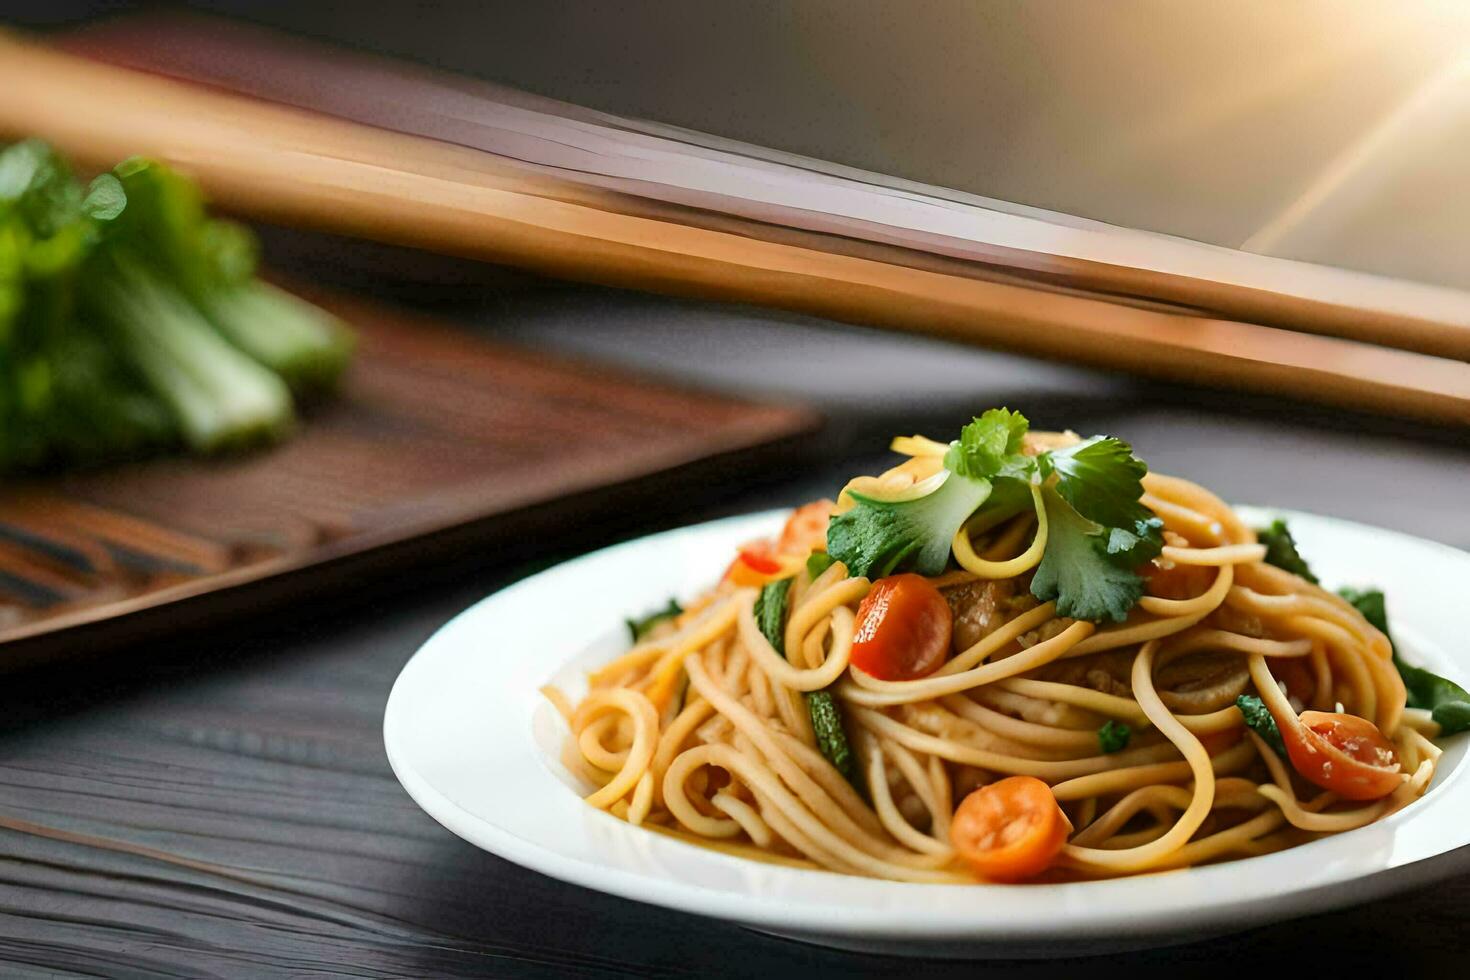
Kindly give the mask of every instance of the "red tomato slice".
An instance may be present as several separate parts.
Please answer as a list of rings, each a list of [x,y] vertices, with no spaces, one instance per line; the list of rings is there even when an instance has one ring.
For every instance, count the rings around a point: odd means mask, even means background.
[[[1309,782],[1349,800],[1373,800],[1388,795],[1402,783],[1402,769],[1394,747],[1373,723],[1355,715],[1305,710],[1300,716],[1299,725],[1283,724],[1281,718],[1277,720],[1290,761],[1298,773]]]
[[[1061,850],[1070,831],[1070,824],[1046,783],[1031,776],[1012,776],[976,790],[967,796],[953,814],[950,836],[957,852],[984,880],[1008,882],[1032,878],[1049,868]]]
[[[770,575],[779,572],[782,566],[775,556],[771,543],[766,540],[759,540],[742,545],[739,549],[738,560],[753,570],[764,575]]]
[[[743,587],[760,587],[768,582],[783,570],[783,565],[776,554],[773,543],[767,539],[759,539],[740,546],[736,557],[724,574],[723,579]]]
[[[825,550],[829,519],[835,505],[832,501],[824,499],[809,503],[797,509],[788,520],[776,544],[777,554],[804,555],[815,550]]]
[[[915,574],[900,574],[878,580],[859,606],[856,634],[851,654],[852,665],[876,678],[887,680],[911,680],[926,676],[943,664],[949,650],[953,625],[951,609],[942,595],[929,581]]]

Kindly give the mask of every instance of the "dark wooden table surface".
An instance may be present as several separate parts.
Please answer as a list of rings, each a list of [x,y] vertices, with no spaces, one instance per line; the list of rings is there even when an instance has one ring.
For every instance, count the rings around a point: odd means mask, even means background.
[[[391,683],[418,645],[452,614],[479,597],[580,549],[680,523],[830,494],[854,469],[875,467],[886,435],[901,431],[951,432],[970,412],[1002,402],[1027,411],[1038,424],[1125,434],[1155,467],[1197,478],[1235,501],[1271,503],[1368,521],[1470,548],[1470,444],[1460,435],[1318,414],[1261,399],[1248,403],[970,351],[751,311],[582,289],[506,290],[472,311],[495,336],[622,361],[733,390],[796,394],[824,407],[833,421],[802,464],[663,499],[577,530],[578,540],[547,538],[529,554],[490,547],[402,575],[396,584],[260,615],[249,622],[121,656],[0,681],[0,817],[26,831],[0,829],[0,975],[157,977],[716,975],[820,976],[917,969],[915,962],[825,950],[564,885],[480,852],[436,825],[398,788],[384,756],[380,718]],[[923,964],[927,976],[1068,976],[1082,969],[1229,966],[1254,973],[1297,956],[1404,976],[1460,974],[1470,943],[1470,875],[1391,900],[1186,946],[1096,960]]]

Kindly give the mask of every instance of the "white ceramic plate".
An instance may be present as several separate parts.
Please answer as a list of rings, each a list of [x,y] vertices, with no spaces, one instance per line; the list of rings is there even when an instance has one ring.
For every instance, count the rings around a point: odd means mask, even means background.
[[[557,760],[565,725],[536,689],[551,680],[575,697],[585,689],[582,673],[627,648],[623,617],[658,607],[671,595],[689,597],[720,574],[737,544],[778,530],[785,512],[769,512],[676,530],[605,549],[538,574],[477,603],[436,633],[401,672],[386,707],[385,740],[390,763],[409,794],[440,823],[474,845],[553,877],[627,898],[720,918],[819,943],[912,954],[1031,955],[1166,943],[1370,900],[1465,869],[1470,850],[1448,853],[1470,842],[1470,781],[1462,764],[1467,738],[1450,739],[1436,781],[1423,799],[1376,825],[1274,854],[1212,866],[1110,881],[1028,886],[949,886],[896,883],[747,862],[641,830],[580,803],[578,782]],[[1326,585],[1375,584],[1385,588],[1396,638],[1410,658],[1464,684],[1470,681],[1470,650],[1462,627],[1470,554],[1373,527],[1310,515],[1285,513],[1303,550]],[[1270,512],[1246,509],[1247,520],[1268,520]]]

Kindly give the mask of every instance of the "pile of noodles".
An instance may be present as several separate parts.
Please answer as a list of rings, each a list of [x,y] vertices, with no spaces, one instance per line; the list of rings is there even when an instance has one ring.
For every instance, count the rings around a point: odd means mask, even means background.
[[[800,572],[792,585],[783,659],[762,634],[753,611],[757,590],[722,584],[701,597],[673,624],[590,676],[588,694],[575,706],[552,687],[545,690],[571,726],[562,761],[595,788],[586,801],[630,822],[752,858],[917,883],[973,880],[949,842],[954,807],[973,789],[1009,775],[1034,775],[1048,784],[1074,827],[1050,879],[1121,875],[1265,853],[1368,824],[1414,800],[1429,785],[1439,753],[1427,713],[1408,709],[1388,640],[1341,598],[1263,562],[1265,548],[1223,501],[1187,480],[1149,473],[1142,502],[1164,522],[1166,546],[1159,561],[1199,591],[1180,597],[1145,595],[1124,623],[1102,625],[1056,617],[1053,603],[1029,598],[1029,576],[1040,558],[1045,516],[1041,510],[988,529],[973,522],[953,543],[958,569],[930,581],[943,589],[995,582],[1003,623],[922,680],[884,682],[849,666],[857,607],[872,584],[835,563],[814,579]],[[1347,711],[1373,721],[1395,745],[1406,775],[1401,786],[1382,800],[1356,804],[1306,785],[1244,722],[1235,702],[1240,694],[1256,694],[1280,718],[1307,709]],[[843,710],[859,765],[861,793],[820,754],[801,694],[830,688]],[[881,476],[854,481],[893,490],[937,472],[940,458],[925,440],[912,440],[913,459]],[[1307,703],[1292,703],[1271,669],[1290,658],[1304,662],[1314,683]],[[1134,736],[1123,751],[1102,752],[1097,731],[1109,718],[1130,726]]]

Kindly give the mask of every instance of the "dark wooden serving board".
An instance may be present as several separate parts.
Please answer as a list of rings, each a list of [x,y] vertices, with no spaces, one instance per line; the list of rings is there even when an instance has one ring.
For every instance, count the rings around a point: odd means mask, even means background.
[[[176,458],[10,484],[0,490],[0,670],[60,653],[85,652],[232,615],[376,573],[408,574],[416,563],[546,530],[548,521],[604,521],[680,477],[697,478],[699,465],[750,464],[818,424],[808,409],[736,400],[486,341],[472,334],[343,295],[311,295],[359,331],[360,349],[339,398],[308,411],[298,434],[282,446],[242,457],[204,461]]]

